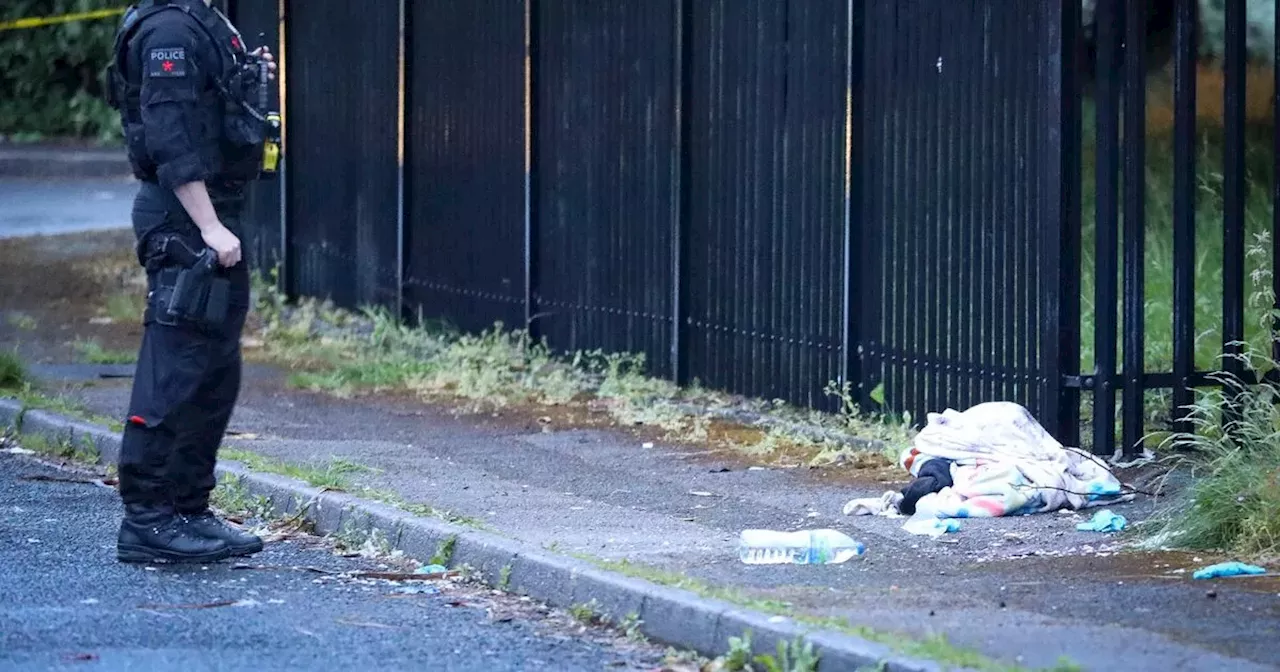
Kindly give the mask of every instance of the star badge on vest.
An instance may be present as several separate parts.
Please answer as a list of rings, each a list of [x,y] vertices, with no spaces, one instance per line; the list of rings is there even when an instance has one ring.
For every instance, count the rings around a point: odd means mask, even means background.
[[[185,49],[180,47],[162,48],[151,49],[148,56],[148,76],[153,77],[173,77],[178,78],[186,76],[185,65]]]

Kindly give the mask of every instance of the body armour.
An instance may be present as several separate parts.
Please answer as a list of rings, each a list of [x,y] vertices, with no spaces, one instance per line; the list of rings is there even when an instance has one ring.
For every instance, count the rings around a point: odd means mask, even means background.
[[[223,15],[200,0],[146,0],[131,8],[125,15],[115,40],[113,60],[109,68],[111,105],[120,112],[130,162],[137,179],[171,189],[191,181],[205,181],[212,189],[236,189],[261,174],[264,146],[270,135],[266,109],[256,109],[250,101],[265,101],[265,69],[261,61],[248,53],[239,33]]]

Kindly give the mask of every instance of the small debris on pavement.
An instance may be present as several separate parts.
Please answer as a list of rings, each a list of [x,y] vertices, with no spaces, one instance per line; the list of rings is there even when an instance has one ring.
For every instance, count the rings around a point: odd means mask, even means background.
[[[652,442],[645,442],[642,444],[642,448],[649,449],[655,448],[654,447],[654,443]]]
[[[207,603],[193,604],[146,604],[137,606],[140,609],[147,610],[170,609],[184,609],[191,610],[206,609],[226,607],[244,607],[255,606],[259,604],[257,601],[249,599],[244,599],[240,600],[227,600]]]
[[[403,586],[398,588],[393,592],[397,594],[410,595],[418,595],[423,594],[432,595],[440,593],[440,589],[432,585],[420,585],[416,586]]]
[[[58,476],[39,474],[32,474],[19,477],[19,480],[28,481],[53,482],[83,484],[98,484],[97,479]]]
[[[1262,575],[1267,573],[1264,568],[1239,562],[1225,562],[1206,567],[1196,571],[1193,575],[1193,579],[1200,579],[1221,578],[1246,575]]]
[[[689,494],[693,496],[702,497],[712,497],[716,496],[713,493],[704,491],[690,491]]]
[[[255,570],[278,571],[306,571],[315,573],[335,575],[339,573],[334,571],[310,566],[291,566],[269,565],[234,564],[231,568],[233,570]]]
[[[1114,513],[1107,508],[1096,513],[1089,521],[1077,524],[1076,529],[1080,531],[1107,532],[1116,532],[1124,530],[1127,524],[1125,517]]]
[[[915,535],[928,536],[936,539],[948,533],[954,533],[961,529],[961,523],[955,519],[940,519],[919,515],[913,517],[903,526],[903,530]]]
[[[443,574],[448,572],[448,568],[442,565],[436,564],[428,564],[416,569],[415,574]]]
[[[391,581],[425,581],[438,580],[458,575],[458,572],[448,573],[440,573],[424,574],[370,571],[368,572],[355,572],[348,575],[352,578],[363,579],[379,579]]]
[[[358,627],[365,627],[383,629],[398,629],[399,626],[395,626],[372,622],[362,621],[354,621],[342,619],[336,620],[337,624],[348,625]]]

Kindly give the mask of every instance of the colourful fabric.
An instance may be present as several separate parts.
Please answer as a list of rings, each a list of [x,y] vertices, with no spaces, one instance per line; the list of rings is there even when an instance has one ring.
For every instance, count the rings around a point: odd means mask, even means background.
[[[943,458],[956,462],[951,467],[953,486],[923,497],[917,505],[917,513],[937,518],[969,518],[1020,515],[1066,509],[1077,510],[1131,500],[1134,496],[1124,493],[1120,482],[1099,458],[1061,445],[1020,405],[1007,402],[993,402],[977,405],[962,413],[952,410],[928,415],[928,423],[901,457],[900,464],[915,477],[928,459]]]

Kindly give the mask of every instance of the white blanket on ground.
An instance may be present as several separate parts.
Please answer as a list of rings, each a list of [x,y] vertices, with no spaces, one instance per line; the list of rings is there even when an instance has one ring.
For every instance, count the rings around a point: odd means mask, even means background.
[[[958,518],[1010,516],[1066,509],[1076,510],[1131,500],[1134,495],[1124,493],[1122,485],[1101,460],[1080,450],[1063,447],[1020,405],[1007,402],[991,402],[975,406],[964,412],[951,411],[929,414],[927,424],[916,437],[911,448],[903,453],[900,464],[915,477],[923,464],[932,459],[952,459],[951,474],[955,485],[919,499],[915,518]],[[865,506],[854,506],[856,500],[845,507],[847,514],[875,513]]]

